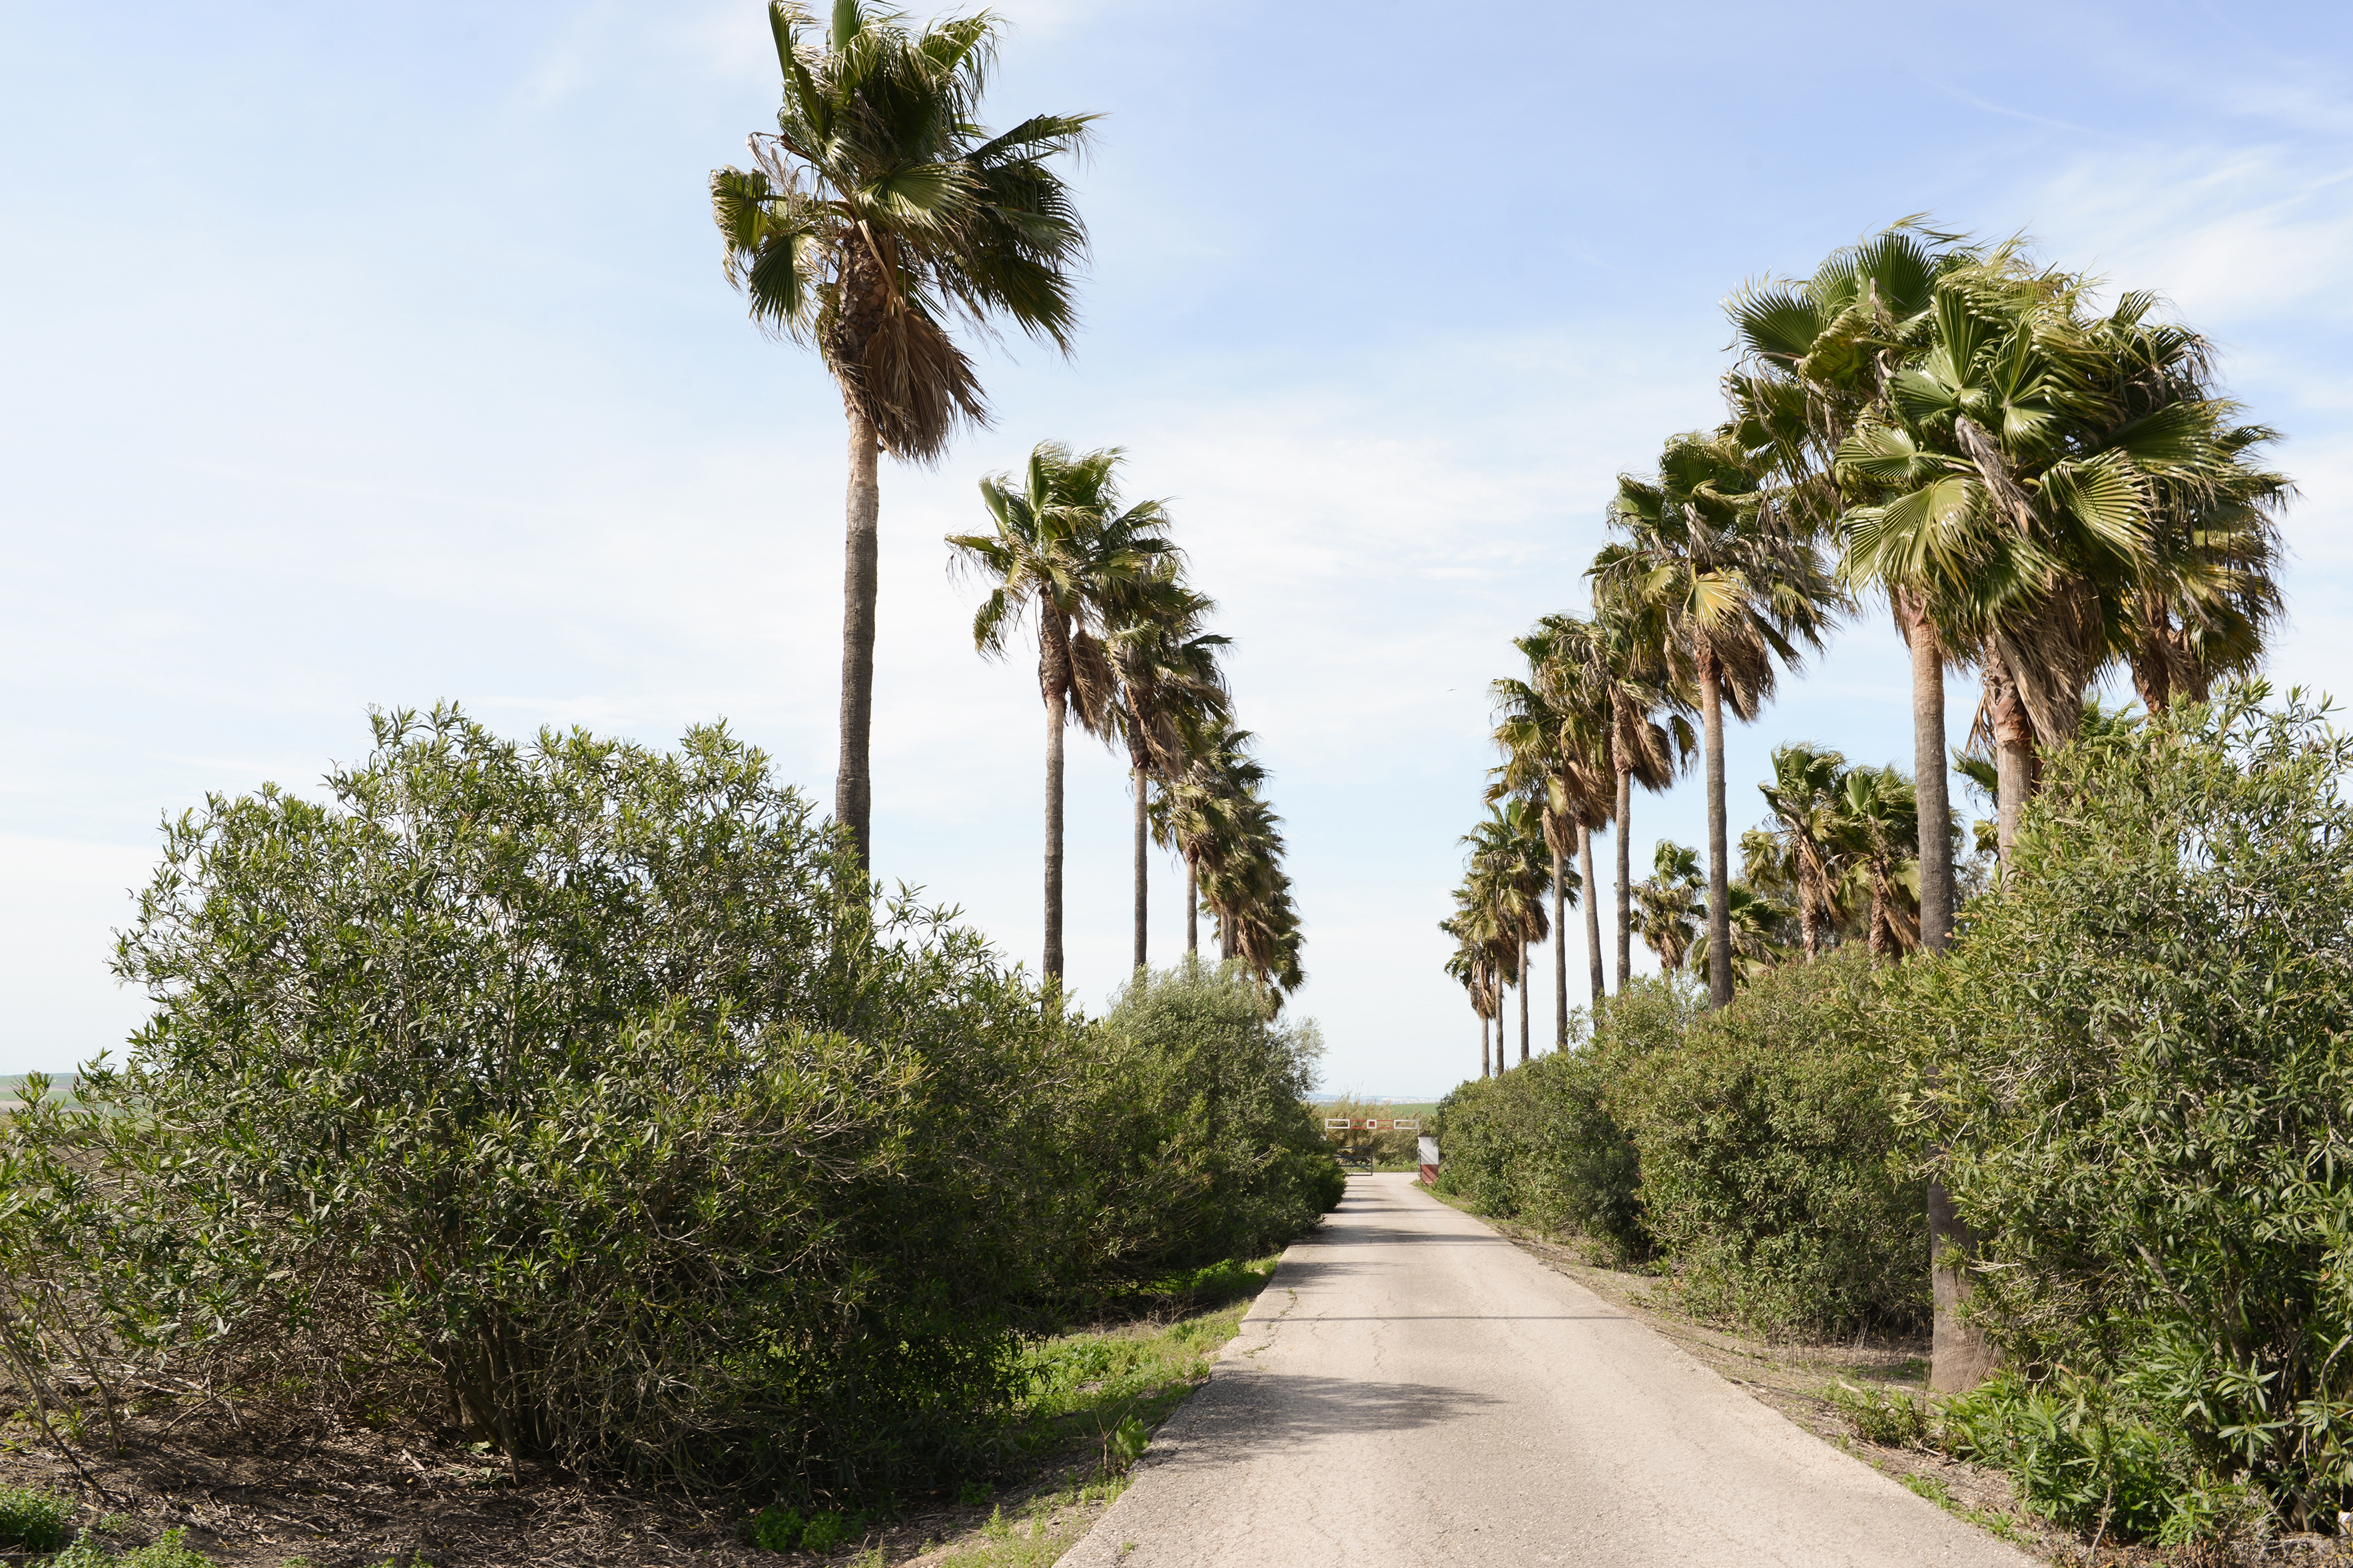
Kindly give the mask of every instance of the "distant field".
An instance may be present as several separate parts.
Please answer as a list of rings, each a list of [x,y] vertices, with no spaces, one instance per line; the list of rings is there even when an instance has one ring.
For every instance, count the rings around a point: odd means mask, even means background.
[[[26,1080],[26,1075],[0,1075],[0,1110],[13,1109],[21,1103],[21,1091]],[[51,1075],[49,1097],[52,1100],[70,1104],[79,1103],[70,1093],[73,1075],[68,1072]]]

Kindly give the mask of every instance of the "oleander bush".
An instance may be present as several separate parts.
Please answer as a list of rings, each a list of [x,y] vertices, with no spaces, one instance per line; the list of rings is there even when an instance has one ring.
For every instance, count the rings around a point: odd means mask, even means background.
[[[1102,1279],[1138,1282],[1261,1255],[1314,1225],[1342,1195],[1345,1182],[1305,1100],[1324,1047],[1313,1022],[1285,1025],[1240,966],[1192,964],[1134,975],[1102,1022],[1094,1089],[1076,1150],[1077,1181],[1096,1194],[1085,1207],[1101,1224],[1091,1243]]]
[[[1920,1169],[1940,1173],[1961,1216],[1985,1237],[1970,1310],[2000,1344],[2016,1377],[1985,1395],[1984,1451],[2051,1457],[2052,1509],[2077,1518],[2094,1492],[2135,1499],[2125,1526],[2188,1538],[2200,1510],[2252,1487],[2293,1524],[2328,1524],[2353,1499],[2353,813],[2342,795],[2353,746],[2297,695],[2268,712],[2262,688],[2078,743],[2058,755],[2022,824],[2012,875],[1968,910],[1964,934],[1944,963],[1905,967],[1899,1038],[1912,1064],[1906,1107]]]
[[[78,1107],[40,1100],[9,1117],[0,1174],[0,1347],[16,1381],[56,1400],[62,1364],[113,1419],[110,1377],[197,1375],[269,1405],[443,1421],[580,1471],[731,1487],[787,1498],[884,1494],[985,1472],[1004,1452],[1024,1336],[1135,1272],[1259,1252],[1314,1221],[1319,1181],[1298,1099],[1315,1047],[1311,1026],[1281,1030],[1231,975],[1142,983],[1111,1030],[1051,1002],[948,916],[874,893],[829,826],[723,729],[694,730],[671,754],[571,732],[517,746],[448,710],[376,717],[373,753],[330,776],[326,805],[276,790],[214,799],[168,826],[164,859],[120,947],[119,971],[155,1004],[125,1063],[84,1071]]]
[[[1463,1085],[1442,1101],[1437,1119],[1443,1157],[1441,1188],[1499,1215],[1519,1219],[1547,1232],[1582,1237],[1604,1261],[1625,1265],[1648,1259],[1656,1247],[1640,1197],[1637,1151],[1614,1100],[1620,1082],[1651,1052],[1679,1042],[1699,1007],[1695,990],[1672,978],[1636,980],[1600,1007],[1599,1026],[1588,1037],[1580,1020],[1572,1019],[1571,1048],[1548,1054],[1493,1079]]]
[[[1767,1331],[1820,1336],[1910,1327],[1927,1320],[1927,1241],[1921,1184],[1894,1168],[1898,1134],[1889,1081],[1883,991],[1868,951],[1854,943],[1808,965],[1784,967],[1750,983],[1725,1010],[1696,1014],[1673,1048],[1644,1052],[1615,1078],[1609,1102],[1634,1148],[1644,1222],[1671,1268],[1669,1291],[1694,1313]]]

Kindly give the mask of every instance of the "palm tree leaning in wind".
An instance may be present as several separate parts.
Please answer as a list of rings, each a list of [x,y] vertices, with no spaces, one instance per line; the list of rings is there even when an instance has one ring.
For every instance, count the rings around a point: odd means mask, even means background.
[[[1536,802],[1552,865],[1556,995],[1556,1050],[1567,1045],[1567,902],[1591,886],[1590,829],[1609,821],[1610,789],[1608,767],[1597,761],[1601,752],[1599,726],[1577,708],[1550,701],[1538,685],[1557,636],[1542,626],[1514,644],[1528,662],[1529,679],[1507,678],[1493,682],[1491,692],[1498,722],[1493,735],[1504,760],[1489,799],[1513,795]],[[1598,928],[1588,899],[1593,998],[1598,1003],[1601,991],[1601,961]],[[1572,854],[1580,863],[1574,870],[1566,862]]]
[[[1300,958],[1303,938],[1290,879],[1282,865],[1285,850],[1278,816],[1254,789],[1229,802],[1229,837],[1200,878],[1201,893],[1217,921],[1223,957],[1240,962],[1252,976],[1263,998],[1274,1008],[1304,981]]]
[[[1153,573],[1116,603],[1105,640],[1118,688],[1117,724],[1128,748],[1133,791],[1134,968],[1147,966],[1149,788],[1155,778],[1166,784],[1182,775],[1194,761],[1191,745],[1229,716],[1229,697],[1217,658],[1229,639],[1199,630],[1214,602],[1182,584],[1172,561]]]
[[[772,0],[767,15],[785,84],[776,132],[751,138],[754,168],[714,171],[710,185],[728,275],[763,327],[816,347],[840,389],[849,426],[840,733],[835,812],[862,865],[871,866],[870,743],[879,543],[878,453],[924,463],[937,459],[958,424],[984,422],[987,406],[970,359],[947,329],[955,317],[983,330],[996,318],[1068,353],[1075,325],[1073,268],[1085,254],[1086,237],[1053,160],[1082,149],[1092,116],[1038,115],[993,138],[977,122],[999,23],[987,13],[939,18],[919,34],[907,31],[899,14],[838,0],[821,40],[801,34],[813,21],[800,6]]]
[[[1495,949],[1498,939],[1493,904],[1467,881],[1455,891],[1456,915],[1440,922],[1441,931],[1456,941],[1456,950],[1447,962],[1447,973],[1463,985],[1481,1023],[1481,1077],[1490,1077],[1489,1025],[1491,1018],[1500,1024],[1500,990]],[[1500,1054],[1500,1027],[1496,1036]]]
[[[1655,605],[1689,661],[1703,723],[1708,837],[1709,992],[1714,1006],[1730,1003],[1733,985],[1723,719],[1726,705],[1742,722],[1753,721],[1776,685],[1778,667],[1796,665],[1801,645],[1818,649],[1842,595],[1824,570],[1812,542],[1791,531],[1765,489],[1767,467],[1751,455],[1732,426],[1678,436],[1666,442],[1655,480],[1621,475],[1609,518],[1628,538],[1605,548],[1596,562],[1596,578],[1624,601]]]
[[[1103,639],[1107,616],[1179,553],[1160,530],[1167,520],[1160,502],[1145,501],[1120,510],[1114,475],[1121,453],[1110,448],[1078,456],[1050,441],[1034,448],[1018,489],[1006,474],[982,479],[980,491],[997,526],[995,533],[948,536],[956,563],[994,582],[973,623],[975,645],[985,656],[1000,657],[1018,626],[1034,616],[1039,650],[1039,680],[1047,712],[1043,973],[1050,984],[1062,976],[1064,732],[1070,722],[1107,740],[1115,729],[1116,680]]]

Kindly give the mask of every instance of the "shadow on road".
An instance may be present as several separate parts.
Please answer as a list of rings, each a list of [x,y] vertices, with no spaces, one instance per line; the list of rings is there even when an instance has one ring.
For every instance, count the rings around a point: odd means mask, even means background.
[[[1244,1463],[1262,1453],[1295,1447],[1304,1440],[1342,1433],[1407,1432],[1462,1419],[1501,1401],[1476,1392],[1430,1384],[1357,1380],[1322,1376],[1268,1373],[1218,1379],[1198,1394],[1187,1410],[1186,1430],[1167,1463],[1187,1468],[1213,1468]]]

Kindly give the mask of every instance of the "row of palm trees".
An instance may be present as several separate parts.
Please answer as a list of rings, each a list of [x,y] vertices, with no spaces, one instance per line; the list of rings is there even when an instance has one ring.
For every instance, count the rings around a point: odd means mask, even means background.
[[[1913,780],[1897,767],[1852,765],[1835,750],[1795,743],[1775,750],[1773,779],[1758,786],[1769,809],[1768,824],[1743,831],[1740,876],[1730,880],[1724,907],[1736,987],[1784,963],[1814,961],[1834,945],[1860,941],[1881,961],[1894,959],[1920,945],[1917,803]],[[1704,972],[1713,932],[1708,889],[1698,850],[1661,839],[1655,852],[1652,875],[1633,888],[1634,929],[1670,973],[1690,963]]]
[[[1840,786],[1885,795],[1883,817],[1911,823],[1909,856],[1881,850],[1891,878],[1916,881],[1916,917],[1888,904],[1878,946],[1942,948],[1952,929],[1956,896],[1944,685],[1947,669],[1975,668],[1984,693],[1970,732],[1992,774],[1998,853],[2007,857],[2043,754],[2073,739],[2094,679],[2126,668],[2146,709],[2205,697],[2215,680],[2253,668],[2279,610],[2277,517],[2293,487],[2257,459],[2274,436],[2217,389],[2211,344],[2136,291],[2098,309],[2091,278],[2035,263],[2018,241],[1989,246],[1907,219],[1826,259],[1811,277],[1747,285],[1727,302],[1738,358],[1724,377],[1725,419],[1667,441],[1652,475],[1621,477],[1607,512],[1614,537],[1588,567],[1589,614],[1548,616],[1516,644],[1527,668],[1493,686],[1501,752],[1488,799],[1521,803],[1526,842],[1507,854],[1482,823],[1448,930],[1457,943],[1449,965],[1487,1022],[1517,973],[1533,923],[1482,863],[1550,852],[1558,1039],[1568,1025],[1561,900],[1592,880],[1591,834],[1616,829],[1617,984],[1625,984],[1638,918],[1629,826],[1634,786],[1662,791],[1699,754],[1706,773],[1705,941],[1694,941],[1714,1005],[1732,997],[1738,953],[1723,768],[1723,715],[1754,720],[1778,679],[1866,599],[1886,604],[1912,657],[1915,745],[1913,775],[1844,771]],[[1588,901],[1593,998],[1604,994],[1599,920]],[[1561,847],[1575,844],[1578,872],[1567,875]]]
[[[1075,282],[1088,238],[1061,172],[1087,142],[1092,114],[1036,114],[997,134],[982,125],[981,105],[1001,26],[987,11],[939,17],[917,30],[898,12],[838,0],[819,20],[791,0],[770,0],[766,13],[784,88],[776,130],[749,138],[750,167],[713,171],[710,187],[726,273],[764,330],[816,349],[842,396],[849,430],[843,646],[835,815],[861,865],[872,866],[871,746],[880,528],[879,457],[935,463],[958,428],[987,423],[987,398],[955,328],[989,333],[1005,322],[1067,354],[1075,343]],[[1246,732],[1233,728],[1215,655],[1225,640],[1201,631],[1210,603],[1186,586],[1157,503],[1114,507],[1115,451],[1074,455],[1052,444],[1039,447],[1023,477],[983,483],[996,531],[955,539],[958,560],[997,580],[974,631],[984,653],[1000,653],[1010,632],[1034,610],[1049,724],[1044,973],[1062,976],[1062,741],[1068,725],[1126,744],[1135,789],[1134,960],[1146,962],[1146,836],[1183,855],[1188,876],[1187,952],[1198,952],[1198,905],[1211,908],[1224,956],[1244,962],[1275,996],[1300,984],[1300,936],[1278,830]]]
[[[1065,737],[1071,727],[1126,751],[1133,791],[1133,966],[1148,964],[1149,840],[1179,853],[1187,868],[1187,954],[1198,957],[1198,909],[1206,903],[1216,921],[1221,958],[1242,963],[1273,1001],[1301,984],[1301,933],[1277,816],[1264,797],[1265,769],[1250,756],[1252,736],[1234,724],[1230,690],[1219,660],[1229,638],[1205,630],[1215,602],[1188,584],[1165,502],[1123,503],[1116,477],[1124,454],[1115,447],[1077,454],[1059,442],[1036,446],[1021,475],[991,475],[979,484],[992,531],[947,537],[955,563],[989,584],[972,627],[977,650],[999,658],[1025,622],[1034,627],[1047,731],[1043,974],[1053,984],[1063,976]]]
[[[2006,866],[2044,757],[2075,738],[2094,680],[2122,668],[2152,714],[2255,667],[2280,608],[2278,517],[2293,486],[2260,460],[2274,435],[2219,392],[2211,342],[2135,291],[2101,310],[2092,278],[2036,263],[2017,240],[1988,246],[1906,219],[1827,258],[1810,277],[1744,286],[1727,303],[1738,357],[1724,377],[1725,419],[1667,443],[1655,477],[1621,479],[1609,518],[1620,535],[1590,566],[1591,615],[1547,617],[1520,646],[1528,673],[1494,685],[1503,764],[1490,790],[1563,818],[1582,843],[1605,825],[1617,832],[1618,980],[1625,984],[1632,933],[1631,785],[1663,788],[1690,759],[1696,714],[1708,783],[1704,963],[1712,1005],[1729,1003],[1736,975],[1722,748],[1722,710],[1750,720],[1783,670],[1865,599],[1886,604],[1910,654],[1915,746],[1908,847],[1890,800],[1872,875],[1915,887],[1918,946],[1941,951],[1953,932],[1957,897],[1944,689],[1948,669],[1975,668],[1983,692],[1969,733],[1994,786],[1996,852]],[[1947,1393],[1974,1385],[1993,1364],[1985,1341],[1957,1316],[1974,1241],[1933,1182],[1926,1195],[1938,1303],[1931,1385]],[[1488,918],[1476,854],[1447,929],[1457,942],[1450,968],[1487,1022],[1526,944],[1508,904]],[[1904,934],[1891,897],[1873,917],[1876,942],[1900,950]],[[1617,785],[1605,817],[1594,784],[1606,775]],[[1895,791],[1894,775],[1846,785]],[[1599,1000],[1599,931],[1588,915]],[[1567,1038],[1564,981],[1556,1037]]]

